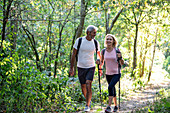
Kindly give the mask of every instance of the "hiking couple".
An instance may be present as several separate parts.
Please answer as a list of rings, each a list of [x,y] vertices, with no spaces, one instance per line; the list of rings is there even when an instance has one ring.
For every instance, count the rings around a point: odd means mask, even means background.
[[[97,57],[96,64],[100,64],[98,68],[103,69],[101,68],[105,60],[106,74],[106,79],[108,83],[109,101],[108,106],[105,111],[106,112],[110,112],[114,111],[115,113],[118,109],[116,99],[116,92],[115,85],[119,80],[121,76],[121,75],[118,70],[118,59],[121,65],[125,64],[124,63],[124,59],[123,61],[121,54],[119,50],[116,50],[117,42],[116,37],[110,34],[107,34],[105,38],[105,44],[106,48],[101,51],[101,57],[100,54],[100,47],[98,41],[97,41],[94,39],[96,35],[97,29],[98,28],[92,25],[89,25],[86,30],[86,33],[87,35],[81,38],[78,38],[73,46],[74,48],[72,55],[70,68],[69,73],[72,76],[74,73],[74,63],[76,58],[77,52],[78,54],[77,58],[78,60],[77,64],[78,72],[78,76],[81,86],[82,92],[84,96],[86,99],[86,105],[84,111],[90,111],[90,107],[92,95],[92,90],[91,88],[94,75],[95,71],[95,65],[94,54],[96,51]],[[111,105],[112,101],[113,101],[115,106],[113,110],[112,111]],[[100,71],[100,75],[102,75],[102,71],[101,69]],[[115,51],[119,51],[119,53],[117,52]]]

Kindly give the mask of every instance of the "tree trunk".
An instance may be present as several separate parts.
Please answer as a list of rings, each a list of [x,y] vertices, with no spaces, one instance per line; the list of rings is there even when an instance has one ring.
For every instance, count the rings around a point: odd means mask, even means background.
[[[50,54],[52,54],[51,41],[51,34],[52,22],[50,20],[51,20],[51,16],[50,14],[49,20],[48,27],[47,38],[49,38],[49,53],[48,58],[49,56],[49,61],[48,66],[49,76],[51,76],[51,65],[52,55]]]
[[[131,45],[130,36],[129,34],[128,41],[128,49],[129,59],[128,57],[129,61],[129,67],[131,67]]]
[[[84,25],[84,23],[86,15],[86,10],[87,8],[85,4],[85,0],[81,0],[81,10],[80,15],[81,15],[80,19],[80,23],[78,27],[78,29],[76,33],[76,38],[80,37],[82,33]]]
[[[137,44],[138,30],[138,25],[140,24],[136,23],[136,30],[134,42],[134,48],[133,61],[133,70],[132,71],[134,71],[135,68],[136,70],[137,62],[137,51],[136,53],[137,48]],[[134,78],[135,74],[133,72],[132,75]]]
[[[139,65],[138,63],[139,67],[139,74],[141,78],[142,75],[142,68],[143,56],[143,44],[144,46],[142,38],[143,40],[143,38],[142,36],[141,41],[141,46],[140,51],[140,55],[139,59],[140,57],[139,61]]]
[[[50,13],[49,17],[48,30],[47,35],[49,39],[49,65],[48,63],[49,70],[48,68],[49,72],[49,76],[51,76],[51,69],[52,55],[52,45],[51,40],[52,36],[51,38],[52,30],[52,25],[53,21],[50,20],[53,20],[53,14],[55,9],[54,9],[52,1],[51,3],[50,0],[48,0],[49,3],[53,10],[51,14]]]
[[[105,9],[105,18],[106,22],[105,26],[106,28],[106,34],[110,34],[111,31],[118,18],[119,17],[123,10],[123,7],[117,14],[114,19],[113,19],[111,24],[109,28],[109,25],[110,21],[109,23],[110,18],[110,14],[108,12],[107,14],[107,9]]]
[[[149,83],[150,80],[152,71],[153,63],[155,55],[156,46],[157,42],[157,37],[158,29],[157,27],[156,32],[155,41],[154,46],[152,60],[151,65],[149,70],[148,81]]]
[[[12,37],[11,41],[12,47],[11,46],[12,50],[12,51],[16,49],[16,42],[17,38],[18,26],[18,21],[11,21],[11,25],[10,29],[11,27]],[[13,10],[13,11],[11,15],[17,15],[17,16],[15,16],[15,19],[18,19],[18,16],[16,13],[17,12]],[[12,57],[12,53],[11,51],[11,55]],[[18,9],[18,8],[17,7],[17,9]],[[12,26],[13,26],[13,27],[12,28]]]
[[[81,18],[80,16],[80,22],[78,26],[75,30],[73,37],[73,39],[70,52],[70,59],[71,59],[73,48],[74,42],[75,44],[75,39],[76,39],[81,36],[83,30],[85,18],[86,17],[87,5],[85,4],[85,0],[81,0],[81,9],[80,14]],[[74,74],[76,74],[76,61],[75,63],[74,67],[75,65],[74,70]]]
[[[145,62],[147,51],[148,46],[148,42],[146,42],[145,50],[144,55],[142,62],[142,69],[140,77],[143,77],[144,74]]]
[[[70,14],[72,9],[73,9],[73,6],[72,6],[66,18],[65,19],[65,20],[62,25],[59,33],[59,42],[56,55],[55,59],[54,70],[54,79],[56,76],[56,71],[58,63],[57,60],[59,56],[59,51],[61,47],[62,33],[65,26],[68,21],[67,20]]]
[[[42,70],[40,63],[39,55],[37,50],[35,41],[34,36],[34,35],[29,32],[31,31],[29,31],[23,26],[22,26],[25,32],[28,37],[28,38],[30,41],[31,46],[35,54],[36,60],[37,70],[38,68],[41,72]]]
[[[10,10],[13,0],[11,0],[7,1],[9,2],[6,10],[6,7],[5,9],[7,2],[6,4],[6,0],[3,0],[3,22],[2,31],[1,32],[2,36],[1,49],[3,48],[3,42],[5,39],[5,33],[6,25],[7,23]]]
[[[107,13],[107,9],[105,9],[105,20],[106,22],[105,27],[106,31],[106,35],[109,34],[109,19],[110,15]]]

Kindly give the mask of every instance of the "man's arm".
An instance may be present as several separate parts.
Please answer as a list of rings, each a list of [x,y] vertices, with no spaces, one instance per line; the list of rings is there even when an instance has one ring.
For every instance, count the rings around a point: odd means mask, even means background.
[[[77,52],[77,51],[74,47],[71,59],[70,66],[69,74],[72,76],[74,75],[74,65],[75,59]]]
[[[102,70],[102,65],[101,61],[102,59],[100,55],[100,51],[97,52],[97,56],[98,62],[96,63],[100,65],[99,66],[100,71],[99,69],[100,75],[101,77],[103,73]]]

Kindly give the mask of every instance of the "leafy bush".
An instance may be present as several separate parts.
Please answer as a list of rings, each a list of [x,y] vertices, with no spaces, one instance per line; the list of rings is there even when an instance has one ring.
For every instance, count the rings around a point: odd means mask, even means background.
[[[147,105],[144,109],[141,109],[134,112],[138,113],[143,113],[144,112],[149,113],[147,112],[152,113],[168,113],[170,110],[170,95],[169,95],[167,90],[163,89],[162,89],[157,93],[157,97],[155,98],[157,98],[155,102],[154,103],[150,103],[148,107]]]
[[[170,75],[170,57],[169,55],[165,61],[164,62],[163,67]],[[170,76],[169,75],[169,77],[170,77]]]
[[[25,59],[25,56],[19,56],[17,52],[14,52],[11,58],[11,54],[9,50],[10,45],[11,44],[4,41],[3,52],[1,53],[0,62],[0,95],[0,111],[5,112],[38,112],[45,111],[43,112],[50,111],[76,111],[77,109],[75,103],[74,105],[75,96],[74,98],[75,92],[78,93],[81,91],[79,91],[77,86],[72,88],[70,88],[68,83],[69,79],[67,76],[66,70],[62,70],[62,73],[58,73],[57,77],[55,78],[47,76],[49,75],[45,72],[40,72],[37,68],[36,70],[36,65],[28,63],[28,59]],[[78,95],[80,94],[75,94]]]

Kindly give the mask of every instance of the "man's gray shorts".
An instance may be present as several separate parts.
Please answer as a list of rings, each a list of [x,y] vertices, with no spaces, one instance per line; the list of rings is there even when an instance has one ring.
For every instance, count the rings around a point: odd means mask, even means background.
[[[86,84],[86,80],[90,80],[93,81],[93,79],[95,71],[95,67],[89,68],[82,68],[78,67],[78,75],[80,83],[81,84]]]

